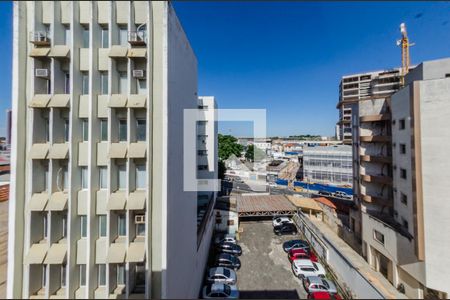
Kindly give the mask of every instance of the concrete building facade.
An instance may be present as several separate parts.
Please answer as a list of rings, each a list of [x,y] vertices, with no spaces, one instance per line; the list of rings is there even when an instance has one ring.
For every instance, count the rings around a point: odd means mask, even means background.
[[[183,190],[183,109],[198,109],[196,57],[170,3],[143,1],[78,1],[72,2],[31,1],[14,3],[13,65],[12,163],[10,206],[7,298],[197,298],[201,286],[212,227],[203,226],[205,234],[198,239],[198,193]],[[183,255],[179,255],[179,245],[183,245]]]
[[[450,145],[445,137],[450,136],[450,58],[421,63],[405,77],[405,87],[389,97],[358,102],[358,114],[353,114],[357,131],[353,138],[355,167],[355,200],[360,209],[351,211],[350,220],[351,229],[362,239],[363,255],[374,269],[380,272],[400,291],[412,298],[449,298],[450,292],[447,278],[450,277],[450,259],[445,254],[450,244],[450,238],[445,230],[450,227],[450,219],[447,213],[450,209],[445,197],[450,191],[448,186],[450,161],[445,151]]]

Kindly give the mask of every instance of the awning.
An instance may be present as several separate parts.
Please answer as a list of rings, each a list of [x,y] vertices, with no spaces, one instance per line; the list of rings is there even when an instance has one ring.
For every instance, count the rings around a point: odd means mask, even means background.
[[[128,154],[130,158],[145,158],[146,156],[146,143],[144,142],[139,142],[137,143],[132,143],[130,144]]]
[[[126,262],[138,263],[143,262],[144,262],[145,258],[145,244],[141,242],[134,242],[129,245],[129,246],[126,257]]]
[[[125,262],[126,250],[126,244],[124,243],[112,243],[109,248],[107,258],[107,263],[117,263],[115,264],[123,263]]]
[[[110,100],[109,101],[108,106],[114,108],[122,108],[126,107],[127,101],[127,97],[126,95],[118,94],[114,94],[110,96]]]
[[[125,208],[126,198],[126,193],[123,191],[116,191],[110,195],[109,200],[107,205],[107,209],[110,210],[122,210]]]
[[[128,48],[123,46],[115,45],[116,46],[112,46],[109,52],[109,57],[114,58],[126,58],[128,50]]]
[[[70,106],[69,105],[70,99],[70,95],[68,94],[55,94],[51,99],[48,105],[50,107],[61,107],[61,108]]]
[[[40,193],[34,193],[31,198],[28,206],[30,211],[43,211],[49,199],[49,197],[48,193],[44,192]]]
[[[145,191],[135,191],[131,193],[130,192],[128,200],[126,205],[127,209],[132,210],[143,210],[145,207],[145,202],[146,198]]]
[[[29,155],[31,159],[46,159],[51,145],[44,143],[41,144],[33,144],[30,151]]]
[[[29,102],[29,107],[38,108],[43,108],[47,107],[47,105],[51,98],[51,95],[49,94],[38,94],[34,95],[30,103]]]
[[[58,144],[53,144],[50,150],[49,157],[49,158],[54,159],[67,159],[68,157],[69,148],[69,144],[63,143],[56,143]]]
[[[61,192],[54,192],[50,197],[49,201],[47,205],[46,210],[51,211],[63,211],[67,206],[68,197],[67,193]]]
[[[144,95],[130,95],[128,99],[128,101],[127,106],[130,108],[145,108],[146,106],[146,96]]]
[[[29,55],[31,57],[46,57],[50,51],[50,48],[32,48]]]
[[[50,57],[59,58],[65,58],[69,57],[69,54],[70,50],[69,46],[63,45],[57,45],[52,47],[48,56]]]
[[[127,153],[127,144],[125,143],[111,143],[109,149],[109,158],[125,158]]]
[[[44,260],[47,253],[48,247],[46,243],[44,244],[45,243],[41,244],[33,244],[29,250],[27,255],[25,258],[24,263],[27,264],[42,264]]]
[[[65,243],[54,243],[50,248],[45,259],[44,263],[47,264],[63,264],[66,258],[67,252],[67,244]]]
[[[132,48],[128,50],[128,57],[133,58],[146,58],[146,48]]]

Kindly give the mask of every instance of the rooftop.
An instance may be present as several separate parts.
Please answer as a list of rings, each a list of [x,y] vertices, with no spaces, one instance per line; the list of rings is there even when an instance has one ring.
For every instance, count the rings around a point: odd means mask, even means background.
[[[294,205],[283,195],[237,195],[237,209],[240,216],[262,216],[283,215],[287,215],[295,213],[296,209]]]

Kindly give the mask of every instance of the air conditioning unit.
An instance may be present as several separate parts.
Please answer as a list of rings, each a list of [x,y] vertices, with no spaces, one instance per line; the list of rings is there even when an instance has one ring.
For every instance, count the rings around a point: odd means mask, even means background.
[[[36,77],[47,78],[49,77],[49,70],[47,69],[35,69],[35,75]]]
[[[145,215],[136,215],[135,218],[135,224],[145,224]]]
[[[133,70],[133,77],[136,78],[144,78],[145,76],[145,71],[143,70]]]

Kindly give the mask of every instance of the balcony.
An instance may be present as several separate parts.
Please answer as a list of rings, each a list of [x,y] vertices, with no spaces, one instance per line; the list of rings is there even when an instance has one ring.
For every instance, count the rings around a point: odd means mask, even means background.
[[[368,155],[360,155],[360,161],[365,162],[370,162],[383,163],[387,163],[391,164],[392,162],[392,157],[390,156],[386,156]]]
[[[386,113],[382,114],[371,115],[361,116],[360,118],[360,122],[374,122],[389,121],[391,118],[391,114],[389,113]]]
[[[50,46],[50,42],[49,33],[44,31],[33,31],[29,33],[29,41],[33,44],[37,46]]]
[[[128,41],[131,46],[145,46],[146,44],[147,37],[145,31],[129,31],[128,34]]]
[[[368,203],[372,203],[377,204],[383,206],[392,207],[393,205],[393,201],[382,197],[381,195],[377,196],[371,195],[367,195],[363,193],[365,192],[361,192],[361,193],[359,196],[361,200]]]
[[[383,175],[369,175],[361,174],[361,177],[364,182],[372,183],[376,183],[383,184],[392,185],[393,181],[392,177],[387,176]]]
[[[360,141],[363,142],[375,142],[386,143],[390,143],[391,141],[391,136],[389,135],[371,135],[367,136],[360,136]]]

